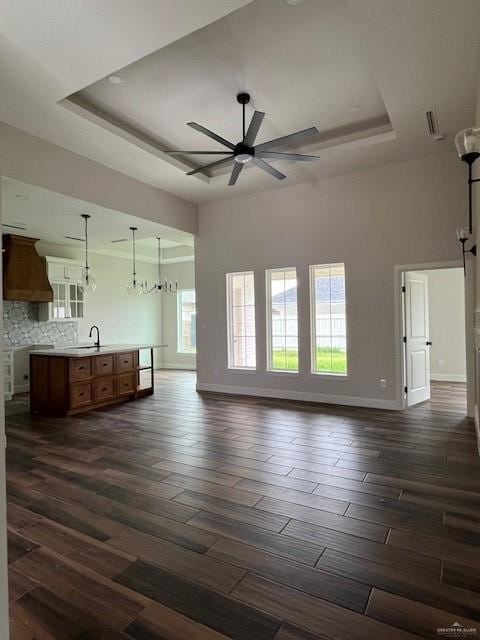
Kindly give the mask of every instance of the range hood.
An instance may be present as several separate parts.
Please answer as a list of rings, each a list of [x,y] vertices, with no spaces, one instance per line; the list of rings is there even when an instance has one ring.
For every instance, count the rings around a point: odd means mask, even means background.
[[[3,236],[3,300],[42,302],[53,302],[53,291],[47,276],[46,264],[36,251],[35,246],[37,239],[15,235],[7,234]]]

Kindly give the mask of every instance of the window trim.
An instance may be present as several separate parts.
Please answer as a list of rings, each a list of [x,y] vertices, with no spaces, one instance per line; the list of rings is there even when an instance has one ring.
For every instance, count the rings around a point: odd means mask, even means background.
[[[346,264],[342,262],[326,263],[309,265],[309,286],[310,308],[310,374],[316,376],[328,377],[344,379],[349,377],[349,349],[347,313],[346,270]],[[344,272],[345,290],[345,335],[347,362],[346,373],[340,373],[329,371],[315,371],[316,357],[316,341],[317,337],[316,328],[316,306],[315,283],[314,270],[317,268],[324,268],[327,267],[331,268],[338,267],[343,267]]]
[[[256,311],[255,288],[255,272],[252,270],[244,270],[246,271],[230,272],[226,273],[226,305],[227,327],[227,369],[240,372],[253,372],[257,371],[257,356],[256,349],[257,345],[256,338]],[[234,276],[243,276],[249,275],[253,275],[254,295],[255,334],[255,366],[237,366],[233,364],[233,346],[232,342],[233,338],[233,320],[231,298],[232,292],[231,281]]]
[[[299,375],[300,369],[299,326],[299,302],[298,298],[299,284],[299,279],[297,267],[280,267],[265,270],[265,284],[266,320],[266,346],[267,350],[266,357],[266,372],[269,374],[278,374]],[[271,279],[269,275],[274,272],[284,272],[287,271],[295,271],[297,284],[297,335],[298,369],[281,369],[272,367],[272,315],[271,292]]]
[[[177,294],[177,303],[176,307],[177,315],[176,322],[177,320],[177,354],[188,355],[196,356],[197,351],[188,351],[182,349],[182,340],[183,336],[182,327],[182,316],[183,312],[182,305],[182,293],[186,291],[193,291],[195,294],[195,306],[196,304],[196,289],[192,287],[188,288],[178,289]]]

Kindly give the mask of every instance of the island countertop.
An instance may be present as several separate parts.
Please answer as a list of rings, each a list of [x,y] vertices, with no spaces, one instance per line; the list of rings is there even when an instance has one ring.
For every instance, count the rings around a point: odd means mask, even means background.
[[[111,344],[98,347],[93,346],[89,347],[67,347],[42,349],[31,352],[36,356],[38,355],[60,357],[84,357],[102,355],[125,352],[136,351],[145,349],[164,348],[169,345],[164,344]]]

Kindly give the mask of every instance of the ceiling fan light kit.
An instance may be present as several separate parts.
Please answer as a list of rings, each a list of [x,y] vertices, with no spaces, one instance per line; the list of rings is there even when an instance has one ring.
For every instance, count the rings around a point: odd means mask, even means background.
[[[205,173],[210,169],[233,164],[232,170],[228,185],[232,186],[236,183],[243,168],[246,164],[253,164],[267,173],[279,180],[285,179],[286,175],[276,169],[265,161],[278,159],[282,160],[314,162],[318,160],[317,156],[272,151],[271,148],[277,145],[287,143],[296,143],[301,144],[319,132],[315,126],[255,146],[254,144],[265,115],[265,112],[255,111],[247,130],[245,108],[250,101],[250,95],[244,92],[237,95],[237,101],[242,107],[242,140],[235,144],[204,127],[194,122],[187,123],[188,126],[214,140],[228,149],[228,151],[165,151],[169,155],[221,155],[226,157],[189,171],[186,175],[194,175],[198,173]]]

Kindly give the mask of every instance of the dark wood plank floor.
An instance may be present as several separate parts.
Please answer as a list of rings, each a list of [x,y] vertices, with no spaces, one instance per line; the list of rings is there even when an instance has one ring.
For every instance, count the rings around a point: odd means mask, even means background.
[[[466,418],[461,386],[435,386],[433,400],[404,413],[196,394],[193,374],[186,372],[158,372],[156,395],[140,401],[67,419],[30,419],[26,397],[8,403],[8,472],[11,623],[13,640],[273,640],[387,640],[440,637],[436,630],[457,623],[480,629],[480,466],[472,422]]]

